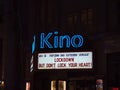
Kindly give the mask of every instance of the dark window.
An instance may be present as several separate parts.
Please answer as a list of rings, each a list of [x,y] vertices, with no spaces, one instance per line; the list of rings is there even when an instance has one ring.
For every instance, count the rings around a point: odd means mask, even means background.
[[[76,12],[68,14],[66,18],[67,23],[66,21],[67,26],[66,24],[67,28],[67,30],[72,31],[78,32],[76,31],[81,32],[87,34],[93,34],[95,32],[93,26],[94,28],[93,21],[93,9],[82,9],[84,10],[80,10],[80,12]]]
[[[0,81],[2,78],[2,39],[0,39]]]
[[[107,72],[108,76],[107,74],[108,80],[108,85],[112,87],[115,86],[119,86],[120,80],[120,52],[118,52],[116,53],[108,54],[107,57],[107,68],[108,74]]]
[[[120,5],[119,7],[120,3],[119,5],[119,0],[108,0],[107,4],[108,4],[106,12],[108,13],[106,13],[107,15],[106,19],[107,17],[107,22],[108,26],[107,24],[108,29],[107,32],[120,32],[119,27],[120,23],[119,25],[120,19],[119,20],[120,16],[119,17],[120,10]]]
[[[119,22],[118,26],[120,30],[120,2],[119,0],[118,7],[118,17],[119,18],[118,21],[119,19],[118,24]]]
[[[3,21],[3,4],[2,1],[4,0],[0,0],[0,25]]]

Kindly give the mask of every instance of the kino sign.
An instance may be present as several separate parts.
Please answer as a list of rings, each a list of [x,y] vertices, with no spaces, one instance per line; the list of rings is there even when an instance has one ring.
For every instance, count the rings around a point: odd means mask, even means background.
[[[79,34],[71,36],[67,35],[60,35],[59,37],[58,33],[59,35],[58,31],[54,31],[56,32],[52,32],[45,34],[47,33],[41,33],[39,37],[40,41],[39,39],[40,43],[39,41],[39,48],[43,49],[46,48],[68,48],[72,47],[77,48],[81,47],[83,44],[83,37],[80,35]],[[34,53],[35,49],[36,37],[35,35],[34,38],[32,45],[32,53]]]

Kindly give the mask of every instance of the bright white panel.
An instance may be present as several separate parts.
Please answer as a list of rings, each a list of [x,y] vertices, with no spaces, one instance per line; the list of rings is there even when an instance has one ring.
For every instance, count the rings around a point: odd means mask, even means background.
[[[92,69],[93,65],[93,56],[91,51],[86,51],[88,52],[68,52],[52,53],[39,53],[38,56],[38,69]]]

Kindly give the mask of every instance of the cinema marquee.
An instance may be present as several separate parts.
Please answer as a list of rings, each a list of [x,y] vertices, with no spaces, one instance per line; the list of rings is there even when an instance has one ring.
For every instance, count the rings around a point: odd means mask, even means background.
[[[79,49],[83,46],[84,40],[82,36],[82,35],[77,34],[70,36],[72,35],[60,35],[58,31],[53,31],[55,32],[44,33],[40,33],[39,36],[34,35],[32,45],[32,54],[34,54],[35,50],[38,49],[40,50],[40,52],[38,51],[40,53],[37,53],[37,61],[36,63],[37,67],[35,67],[39,70],[54,69],[92,69],[93,67],[93,52],[91,51],[80,51],[80,53],[77,49],[77,52],[72,52],[72,49],[70,48],[75,48]],[[61,50],[58,52],[51,51],[47,52],[47,49],[54,50],[56,49]],[[69,52],[65,51],[61,51],[64,49],[67,48],[69,49]],[[30,68],[32,73],[33,68],[33,64],[32,63]],[[33,62],[32,60],[31,62]],[[40,40],[37,40],[38,39]],[[45,52],[42,52],[43,51]]]
[[[92,52],[90,51],[86,52],[65,52],[61,53],[63,52],[59,53],[39,53],[38,56],[38,69],[92,69],[93,65],[92,58]]]

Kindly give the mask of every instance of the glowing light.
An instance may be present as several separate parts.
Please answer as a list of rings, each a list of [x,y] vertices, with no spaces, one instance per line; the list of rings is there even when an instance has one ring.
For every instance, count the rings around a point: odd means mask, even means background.
[[[84,40],[82,36],[78,34],[76,35],[71,36],[69,35],[59,35],[58,31],[53,31],[55,32],[50,32],[46,34],[47,33],[40,33],[39,38],[38,42],[39,40],[39,46],[40,49],[49,48],[57,48],[55,49],[60,48],[71,48],[71,47],[75,48],[79,48],[83,46],[83,44]],[[36,37],[34,34],[32,45],[32,54],[33,54],[37,45],[36,45],[37,39],[36,41]]]
[[[33,37],[32,48],[32,55],[34,53],[35,49],[36,37],[36,36]]]
[[[26,90],[30,90],[30,82],[26,82]]]
[[[80,35],[74,35],[71,37],[68,35],[58,36],[58,32],[56,31],[53,33],[51,32],[46,35],[44,34],[46,33],[41,33],[40,36],[40,48],[43,48],[44,49],[46,45],[48,48],[64,48],[62,47],[70,48],[70,46],[75,47],[73,48],[78,48],[82,46],[83,44],[83,37]],[[52,36],[54,38],[52,42],[50,39],[51,39]],[[53,42],[53,46],[52,44]]]

